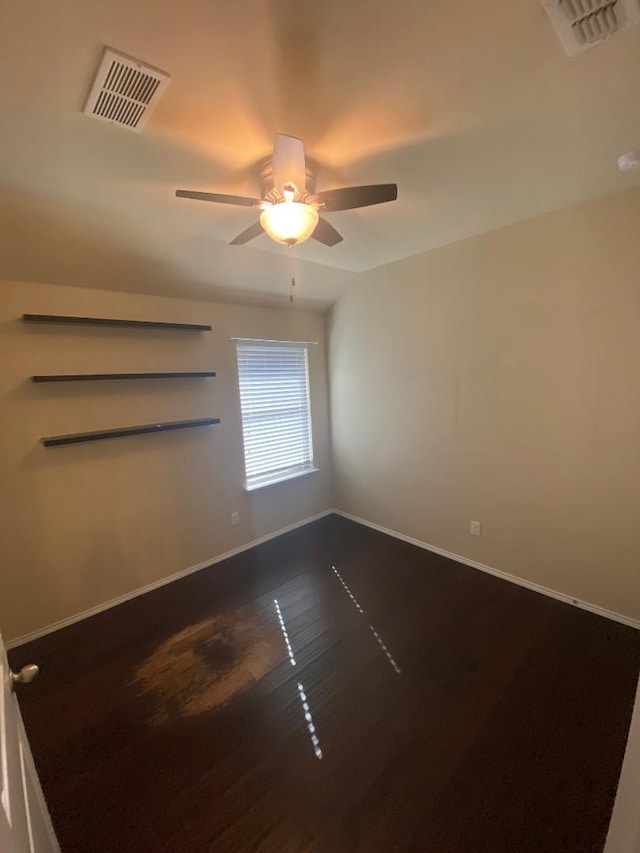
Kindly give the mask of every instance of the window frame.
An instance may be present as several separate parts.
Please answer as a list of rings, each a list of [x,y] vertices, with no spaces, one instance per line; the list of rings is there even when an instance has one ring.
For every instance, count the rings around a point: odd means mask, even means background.
[[[241,338],[236,338],[236,364],[238,375],[238,390],[242,431],[243,457],[245,476],[243,487],[245,491],[252,492],[312,474],[319,470],[314,463],[314,445],[309,356],[309,348],[311,342]],[[304,351],[304,378],[306,389],[306,420],[308,432],[308,458],[298,466],[274,468],[251,475],[247,474],[248,465],[246,423],[247,407],[243,405],[241,356],[243,348],[249,349],[274,350],[290,349]]]

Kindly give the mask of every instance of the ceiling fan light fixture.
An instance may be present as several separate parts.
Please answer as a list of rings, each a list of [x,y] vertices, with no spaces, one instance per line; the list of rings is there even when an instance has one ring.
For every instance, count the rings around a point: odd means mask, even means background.
[[[316,193],[315,176],[311,167],[307,168],[302,140],[283,134],[275,134],[272,156],[264,161],[261,173],[262,183],[262,197],[258,198],[188,190],[176,190],[176,197],[254,208],[262,211],[259,220],[231,240],[231,245],[243,245],[266,232],[276,242],[290,246],[306,241],[310,237],[328,248],[342,243],[343,237],[318,211],[329,213],[351,210],[395,201],[398,196],[397,184],[379,184],[336,188]]]
[[[260,217],[260,223],[269,236],[276,242],[289,245],[300,243],[311,237],[318,223],[319,215],[315,207],[304,203],[286,200],[265,208]]]

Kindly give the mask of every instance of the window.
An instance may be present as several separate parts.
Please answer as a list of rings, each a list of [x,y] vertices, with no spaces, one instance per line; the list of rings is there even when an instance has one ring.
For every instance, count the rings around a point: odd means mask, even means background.
[[[314,471],[311,428],[307,345],[273,341],[237,340],[237,351],[247,491]]]

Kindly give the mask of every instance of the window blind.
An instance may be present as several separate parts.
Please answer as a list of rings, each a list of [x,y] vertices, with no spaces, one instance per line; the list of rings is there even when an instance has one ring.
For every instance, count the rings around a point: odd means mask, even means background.
[[[306,346],[276,342],[237,341],[237,353],[247,489],[287,478],[311,469],[313,465],[308,373],[308,352]]]

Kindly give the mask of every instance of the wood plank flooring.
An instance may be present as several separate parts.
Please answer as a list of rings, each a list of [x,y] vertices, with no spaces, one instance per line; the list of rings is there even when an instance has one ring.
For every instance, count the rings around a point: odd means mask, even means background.
[[[626,740],[639,666],[638,632],[439,557],[334,515],[12,652],[14,669],[31,660],[41,665],[41,678],[20,692],[21,708],[63,853],[225,853],[233,851],[374,851],[419,851],[437,853],[600,853],[604,844]]]

